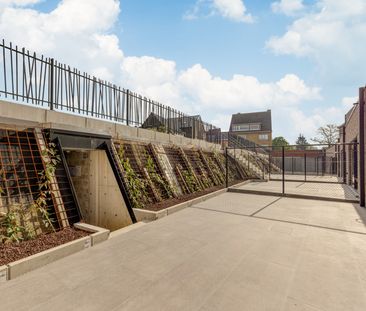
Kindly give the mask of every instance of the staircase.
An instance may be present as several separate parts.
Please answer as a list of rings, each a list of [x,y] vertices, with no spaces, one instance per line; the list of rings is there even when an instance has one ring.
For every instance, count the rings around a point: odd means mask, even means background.
[[[228,133],[228,143],[229,147],[228,151],[229,155],[240,161],[247,169],[249,174],[252,174],[255,178],[264,179],[269,179],[270,173],[277,173],[281,171],[279,168],[270,161],[270,150],[256,144],[242,137],[232,133]]]
[[[80,211],[80,208],[75,190],[72,181],[67,162],[65,157],[64,152],[59,139],[55,139],[55,144],[61,161],[56,166],[55,176],[59,190],[60,194],[60,198],[62,199],[64,208],[67,216],[67,220],[69,225],[73,225],[73,224],[81,221],[82,219]]]

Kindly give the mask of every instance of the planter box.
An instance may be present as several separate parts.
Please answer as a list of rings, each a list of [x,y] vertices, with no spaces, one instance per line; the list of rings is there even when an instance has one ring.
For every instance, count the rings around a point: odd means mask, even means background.
[[[73,254],[102,242],[109,238],[110,231],[106,229],[83,223],[78,223],[73,226],[77,229],[92,233],[91,235],[78,239],[33,255],[8,264],[8,265],[0,267],[0,282],[4,282],[8,280],[11,280],[19,276],[53,262]]]
[[[107,240],[108,239],[110,234],[110,230],[92,225],[84,223],[77,223],[73,225],[75,226],[74,227],[80,230],[81,230],[92,233],[90,236],[91,238],[91,245],[93,246],[97,244]]]
[[[6,266],[0,266],[0,283],[5,282],[8,280],[8,267]]]
[[[224,188],[208,194],[198,197],[188,201],[183,202],[173,206],[163,209],[159,211],[151,211],[143,209],[133,209],[136,217],[138,221],[153,221],[169,215],[191,206],[198,203],[202,202],[219,195],[228,191],[228,188]],[[251,180],[248,180],[237,184],[231,187],[234,188],[239,187],[247,183],[251,182]]]
[[[87,236],[50,249],[28,257],[19,260],[8,264],[8,280],[11,280],[19,276],[36,269],[55,261],[80,251],[87,248],[91,248],[91,237]]]

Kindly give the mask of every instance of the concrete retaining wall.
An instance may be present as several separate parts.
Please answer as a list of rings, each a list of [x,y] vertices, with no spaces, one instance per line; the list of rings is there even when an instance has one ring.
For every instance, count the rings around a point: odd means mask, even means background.
[[[185,147],[189,147],[193,146],[200,147],[205,150],[221,150],[221,145],[215,144],[200,140],[192,139],[177,135],[168,134],[140,128],[132,127],[117,123],[93,118],[70,114],[64,112],[52,111],[40,108],[0,100],[0,124],[3,124],[7,127],[14,127],[21,128],[33,126],[37,126],[47,128],[63,129],[72,131],[85,132],[99,134],[110,135],[116,139],[149,142],[157,144],[173,144]]]

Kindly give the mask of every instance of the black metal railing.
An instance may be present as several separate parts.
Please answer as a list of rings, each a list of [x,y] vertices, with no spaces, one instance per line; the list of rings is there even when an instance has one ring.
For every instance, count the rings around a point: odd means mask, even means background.
[[[168,133],[183,135],[190,138],[200,139],[216,143],[221,143],[221,130],[211,124],[202,121],[199,116],[189,116],[175,109],[152,100],[108,82],[61,63],[56,60],[32,53],[24,48],[19,49],[11,43],[7,44],[3,39],[0,43],[0,96],[13,101],[20,102],[49,109],[118,122],[130,126],[140,127]]]
[[[271,148],[267,148],[264,146],[259,145],[241,136],[231,132],[227,132],[228,142],[228,147],[245,149],[247,148],[254,152],[259,153],[268,154]]]
[[[257,146],[251,147],[230,146],[226,148],[226,153],[232,156],[258,178],[267,182],[243,186],[241,190],[244,190],[249,193],[254,191],[258,193],[277,194],[294,197],[298,196],[334,199],[334,200],[356,202],[359,200],[359,191],[365,187],[364,182],[360,177],[360,164],[359,160],[363,155],[359,152],[360,146],[357,141],[349,143],[300,145],[274,146],[266,146],[266,150],[267,154],[256,152]]]

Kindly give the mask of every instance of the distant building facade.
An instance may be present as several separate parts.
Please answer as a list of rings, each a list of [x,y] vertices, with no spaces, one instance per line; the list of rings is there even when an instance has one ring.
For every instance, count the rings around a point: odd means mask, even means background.
[[[271,109],[263,112],[241,113],[233,114],[232,117],[229,132],[233,133],[257,144],[263,146],[267,146],[272,144],[272,126]]]
[[[358,164],[359,148],[358,144],[359,140],[359,103],[355,103],[350,110],[346,113],[345,118],[345,122],[339,127],[340,137],[340,144],[344,143],[348,145],[341,145],[339,148],[340,160],[339,175],[344,176],[344,181],[348,184],[352,186],[357,189],[358,187],[359,166]]]
[[[147,129],[152,129],[161,132],[170,133],[174,133],[182,135],[189,138],[199,139],[206,140],[206,131],[204,127],[204,123],[199,115],[189,117],[185,116],[180,117],[166,118],[152,112],[144,122],[141,127]],[[217,131],[221,131],[218,128]],[[213,135],[213,133],[210,134]]]

